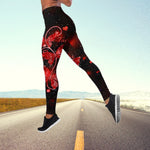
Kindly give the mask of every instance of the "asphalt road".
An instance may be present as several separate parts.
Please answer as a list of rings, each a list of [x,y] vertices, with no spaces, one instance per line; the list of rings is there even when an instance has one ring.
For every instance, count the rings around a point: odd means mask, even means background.
[[[126,109],[121,109],[121,115],[122,115],[120,123],[118,124],[115,123],[111,115],[103,104],[95,102],[84,100],[75,100],[73,101],[58,103],[56,109],[57,113],[61,120],[58,124],[45,133],[41,133],[37,132],[37,128],[43,124],[43,119],[45,112],[45,106],[36,107],[17,111],[13,111],[8,113],[0,113],[0,150],[74,150],[76,138],[77,131],[80,130],[84,132],[84,150],[150,150],[150,114],[128,110]]]

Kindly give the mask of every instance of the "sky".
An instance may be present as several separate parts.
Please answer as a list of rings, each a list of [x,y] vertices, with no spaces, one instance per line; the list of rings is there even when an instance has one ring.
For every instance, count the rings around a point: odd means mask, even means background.
[[[85,52],[92,62],[98,66],[103,76],[108,87],[112,93],[117,93],[135,91],[139,90],[142,91],[150,91],[150,41],[150,0],[144,0],[99,0],[92,1],[82,0],[73,0],[72,7],[67,7],[62,5],[63,10],[71,17],[75,24],[78,36],[84,48]],[[17,0],[11,1],[2,1],[0,7],[0,91],[11,91],[35,89],[45,90],[45,81],[41,51],[42,38],[45,28],[40,0],[27,0],[23,1]],[[98,92],[98,89],[84,71],[80,68],[69,58],[67,54],[63,51],[58,65],[57,72],[59,83],[59,91],[69,91],[67,90],[75,91]]]

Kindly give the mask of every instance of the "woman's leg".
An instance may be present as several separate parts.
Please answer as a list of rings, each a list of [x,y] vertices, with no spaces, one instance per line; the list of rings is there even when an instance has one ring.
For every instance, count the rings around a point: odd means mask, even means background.
[[[90,60],[89,59],[85,53],[83,49],[82,45],[79,39],[78,38],[77,34],[75,33],[73,37],[68,40],[64,46],[64,49],[66,52],[76,64],[84,70],[95,84],[99,90],[104,100],[108,99],[110,95],[110,92],[106,84],[98,67]]]
[[[55,114],[55,109],[57,97],[58,89],[58,81],[57,77],[56,72],[57,65],[62,51],[63,46],[63,42],[61,42],[62,38],[62,31],[60,27],[58,26],[52,26],[44,35],[42,45],[42,53],[44,69],[45,77],[45,84],[46,102],[46,116],[48,119],[48,116],[52,116],[52,114]]]

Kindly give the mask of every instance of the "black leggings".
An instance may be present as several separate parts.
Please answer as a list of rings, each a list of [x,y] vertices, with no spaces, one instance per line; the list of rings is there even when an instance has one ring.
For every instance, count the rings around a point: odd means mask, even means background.
[[[104,100],[106,100],[110,95],[110,93],[98,67],[91,61],[89,59],[85,53],[83,49],[82,45],[76,33],[75,25],[74,24],[70,17],[64,13],[61,7],[53,6],[55,7],[49,7],[43,10],[43,16],[45,23],[45,31],[43,36],[42,47],[42,53],[45,76],[46,96],[47,107],[46,112],[48,114],[53,114],[55,113],[55,109],[57,97],[58,87],[58,81],[56,73],[56,70],[59,59],[63,48],[65,51],[75,63],[85,71],[95,84],[99,90]]]

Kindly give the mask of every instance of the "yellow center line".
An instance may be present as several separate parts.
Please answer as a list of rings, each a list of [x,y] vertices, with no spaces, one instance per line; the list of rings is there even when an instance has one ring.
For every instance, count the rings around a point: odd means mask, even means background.
[[[74,150],[84,150],[84,131],[81,130],[77,130],[76,138]]]
[[[84,110],[82,107],[81,111],[83,112]]]

